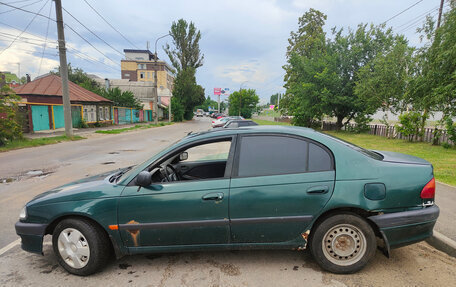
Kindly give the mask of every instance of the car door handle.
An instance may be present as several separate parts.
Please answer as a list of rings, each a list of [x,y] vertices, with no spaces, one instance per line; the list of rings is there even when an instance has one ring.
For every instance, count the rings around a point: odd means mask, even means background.
[[[327,193],[329,191],[329,187],[327,186],[315,186],[311,187],[307,189],[307,193]]]
[[[223,193],[210,193],[205,195],[201,198],[204,200],[217,200],[215,201],[221,200],[223,199],[224,195]]]

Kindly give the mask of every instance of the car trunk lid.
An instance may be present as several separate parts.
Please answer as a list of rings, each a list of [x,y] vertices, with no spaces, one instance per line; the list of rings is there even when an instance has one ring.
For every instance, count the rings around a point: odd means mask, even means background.
[[[374,152],[379,154],[384,157],[382,161],[387,162],[399,163],[408,164],[429,165],[431,165],[431,163],[421,158],[410,155],[395,152],[385,151],[381,151],[373,150]]]

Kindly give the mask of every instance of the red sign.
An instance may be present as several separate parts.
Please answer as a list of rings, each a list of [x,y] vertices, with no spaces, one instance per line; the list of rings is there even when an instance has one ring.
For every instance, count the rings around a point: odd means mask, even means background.
[[[214,95],[221,95],[221,88],[214,88]]]

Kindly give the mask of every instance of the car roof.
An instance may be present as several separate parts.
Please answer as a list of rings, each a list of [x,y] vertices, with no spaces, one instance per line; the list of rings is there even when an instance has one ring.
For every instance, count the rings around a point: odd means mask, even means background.
[[[306,135],[314,134],[317,132],[314,130],[309,128],[293,126],[267,125],[258,125],[254,126],[248,126],[235,128],[213,129],[201,132],[195,133],[189,133],[183,140],[189,139],[189,140],[210,138],[222,136],[226,136],[244,133],[275,133],[292,134],[305,136]]]

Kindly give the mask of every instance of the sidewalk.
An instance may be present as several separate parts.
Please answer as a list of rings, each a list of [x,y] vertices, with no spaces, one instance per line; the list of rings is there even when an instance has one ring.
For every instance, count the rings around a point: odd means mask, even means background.
[[[456,207],[456,187],[437,182],[436,187],[436,196],[435,201],[440,209],[440,214],[434,229],[434,236],[426,241],[436,248],[449,254],[456,257]]]
[[[108,130],[128,128],[133,127],[137,125],[148,125],[154,122],[149,122],[147,123],[138,123],[118,125],[112,125],[103,127],[85,128],[73,128],[74,135],[84,136],[85,135],[92,134],[99,130]],[[65,128],[58,128],[60,129],[50,130],[39,131],[32,133],[24,133],[23,136],[30,139],[52,137],[65,135]]]

